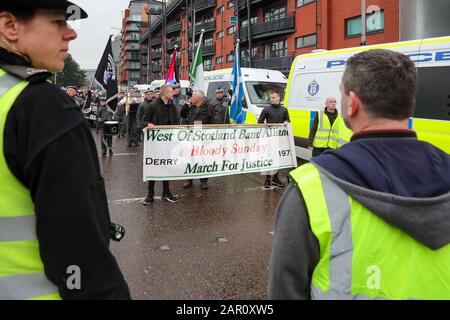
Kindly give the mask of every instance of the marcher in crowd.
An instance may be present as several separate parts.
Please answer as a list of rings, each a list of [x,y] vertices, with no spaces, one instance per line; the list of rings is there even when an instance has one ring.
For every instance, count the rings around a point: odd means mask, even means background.
[[[174,91],[173,98],[173,102],[177,109],[177,113],[179,118],[180,118],[180,113],[181,109],[185,102],[185,98],[181,93],[181,87],[179,83],[175,83],[172,87]]]
[[[136,116],[136,123],[137,133],[136,131],[138,141],[142,143],[143,129],[148,126],[148,122],[146,122],[144,118],[151,103],[153,99],[153,92],[154,91],[150,90],[145,93],[145,98],[143,102],[139,105],[138,110]]]
[[[218,124],[228,124],[230,123],[229,114],[229,109],[228,100],[225,96],[223,88],[218,88],[215,92],[215,98],[211,100],[210,104],[214,107],[215,111],[215,123]]]
[[[193,92],[191,98],[186,101],[186,103],[181,110],[180,115],[182,118],[186,118],[188,125],[200,124],[214,124],[215,115],[215,111],[213,107],[208,103],[208,100],[205,96],[204,92],[200,90]],[[202,191],[208,189],[207,181],[209,180],[206,178],[200,179]],[[193,179],[189,179],[184,183],[183,188],[188,188],[192,187],[193,183]]]
[[[347,126],[355,133],[350,142],[339,149],[326,152],[290,174],[294,181],[281,199],[276,217],[274,243],[269,272],[269,299],[450,299],[450,155],[428,143],[418,140],[415,132],[408,129],[409,118],[414,114],[418,78],[415,64],[406,55],[388,50],[370,50],[355,55],[348,60],[340,87],[342,98],[342,116]]]
[[[168,85],[163,85],[160,89],[160,96],[158,99],[154,99],[147,110],[147,113],[144,119],[148,123],[148,129],[153,130],[156,125],[178,125],[179,123],[176,108],[172,101],[173,95],[173,89]],[[163,181],[163,190],[162,199],[166,201],[174,203],[178,200],[172,195],[170,190],[169,181]],[[154,193],[155,181],[149,181],[148,186],[148,193],[146,198],[144,201],[144,205],[148,205],[154,202]]]
[[[127,127],[127,142],[129,148],[134,142],[135,146],[139,146],[137,130],[136,125],[136,116],[141,100],[134,91],[128,95],[126,107]]]
[[[278,124],[282,123],[286,124],[290,122],[289,115],[287,109],[281,106],[280,101],[280,93],[276,91],[272,91],[270,97],[270,101],[271,105],[269,107],[265,107],[261,113],[257,123],[261,124],[265,122],[269,124]],[[265,188],[269,188],[272,184],[279,187],[285,187],[285,184],[280,181],[278,172],[272,175],[266,175],[264,186]]]
[[[126,131],[126,96],[125,92],[121,91],[119,94],[117,108],[115,116],[116,116],[116,119],[119,123],[119,127],[118,138],[125,137]]]
[[[97,115],[98,126],[100,130],[101,134],[101,143],[102,155],[103,157],[107,155],[107,151],[109,151],[109,156],[113,156],[112,146],[112,142],[113,138],[111,134],[107,134],[105,131],[105,122],[114,120],[114,116],[112,112],[107,108],[107,101],[106,97],[100,97],[100,104]]]
[[[326,100],[326,106],[324,110],[317,113],[312,126],[309,137],[309,146],[313,147],[312,156],[315,157],[320,155],[325,151],[338,148],[338,136],[340,117],[338,110],[336,108],[337,102],[335,97],[328,97]]]
[[[69,96],[58,87],[48,82],[54,72],[62,72],[68,53],[69,43],[77,38],[77,34],[67,23],[67,19],[82,19],[87,17],[86,11],[68,1],[62,0],[0,1],[0,122],[3,128],[0,133],[0,213],[0,299],[130,299],[129,289],[115,259],[109,249],[111,223],[104,183],[101,175],[97,152],[89,127],[78,107]]]
[[[78,95],[78,88],[74,86],[69,86],[66,88],[66,92],[69,96],[73,100],[80,110],[82,109],[84,105],[84,101]]]

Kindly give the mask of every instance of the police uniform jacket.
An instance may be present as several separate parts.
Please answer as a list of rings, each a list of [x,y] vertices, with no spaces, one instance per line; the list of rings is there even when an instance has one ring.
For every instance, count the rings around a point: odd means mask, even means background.
[[[29,76],[25,73],[20,77],[31,82],[28,86],[18,97],[8,113],[4,130],[4,143],[3,150],[8,167],[15,177],[29,190],[35,206],[36,232],[45,272],[49,280],[57,286],[63,299],[129,299],[131,294],[115,259],[109,250],[110,232],[110,219],[104,181],[101,175],[96,147],[89,128],[76,104],[63,90],[47,82],[50,73],[43,72]],[[24,58],[0,48],[0,64],[5,71],[8,66],[17,66],[32,67]],[[78,265],[82,271],[82,290],[68,290],[66,282],[68,277],[67,268],[72,265]]]

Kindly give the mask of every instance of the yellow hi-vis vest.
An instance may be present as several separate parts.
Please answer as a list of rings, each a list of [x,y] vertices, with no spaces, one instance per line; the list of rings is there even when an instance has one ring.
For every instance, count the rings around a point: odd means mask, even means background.
[[[28,189],[18,181],[8,168],[4,155],[4,132],[7,115],[18,96],[27,86],[30,82],[21,80],[0,69],[0,300],[33,299],[61,299],[57,287],[47,279],[39,251],[39,246],[36,234],[36,222],[33,203]]]
[[[338,123],[337,128],[338,132],[336,136],[335,134],[335,139],[337,140],[338,148],[340,148],[344,145],[350,142],[351,139],[353,134],[353,131],[346,126],[344,122],[343,117],[339,114],[335,122],[337,121]]]
[[[299,187],[306,204],[312,231],[320,245],[320,260],[313,273],[311,287],[311,299],[393,299],[397,300],[412,299],[450,299],[450,244],[435,251],[417,241],[399,229],[387,223],[348,195],[322,171],[313,164],[307,164],[293,171],[290,175]]]
[[[335,120],[332,127],[328,117],[323,110],[317,113],[318,121],[318,126],[316,134],[314,138],[313,145],[316,148],[325,148],[338,149],[338,142],[336,137],[338,134],[339,119],[340,115],[339,113],[338,116]]]

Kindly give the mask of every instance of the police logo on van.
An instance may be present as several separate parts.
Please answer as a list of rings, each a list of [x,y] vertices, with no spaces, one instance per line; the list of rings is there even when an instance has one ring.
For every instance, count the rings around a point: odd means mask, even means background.
[[[315,96],[319,93],[320,87],[320,86],[316,80],[314,79],[308,86],[308,91],[309,95],[314,96]]]

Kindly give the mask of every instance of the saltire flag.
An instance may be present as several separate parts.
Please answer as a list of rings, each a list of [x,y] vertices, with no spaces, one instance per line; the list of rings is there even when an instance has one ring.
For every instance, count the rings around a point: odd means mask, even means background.
[[[112,48],[111,37],[110,37],[107,44],[102,57],[95,74],[95,80],[97,84],[101,87],[103,91],[106,91],[107,102],[107,106],[110,111],[115,114],[117,108],[118,98],[117,73],[116,73],[114,60]]]
[[[246,114],[243,110],[243,105],[244,93],[242,79],[242,75],[240,66],[239,53],[239,40],[238,38],[234,56],[234,61],[233,68],[231,76],[232,82],[231,84],[232,88],[232,96],[230,108],[230,118],[233,122],[237,124],[241,124],[245,123]]]
[[[203,65],[202,49],[202,45],[204,30],[202,29],[198,45],[191,68],[189,73],[190,77],[190,86],[193,91],[200,90],[205,92],[204,74]]]
[[[169,68],[167,74],[166,81],[165,83],[169,85],[174,85],[175,81],[176,83],[175,70],[175,64],[176,54],[176,50],[174,50],[174,52],[172,55],[172,56]]]

